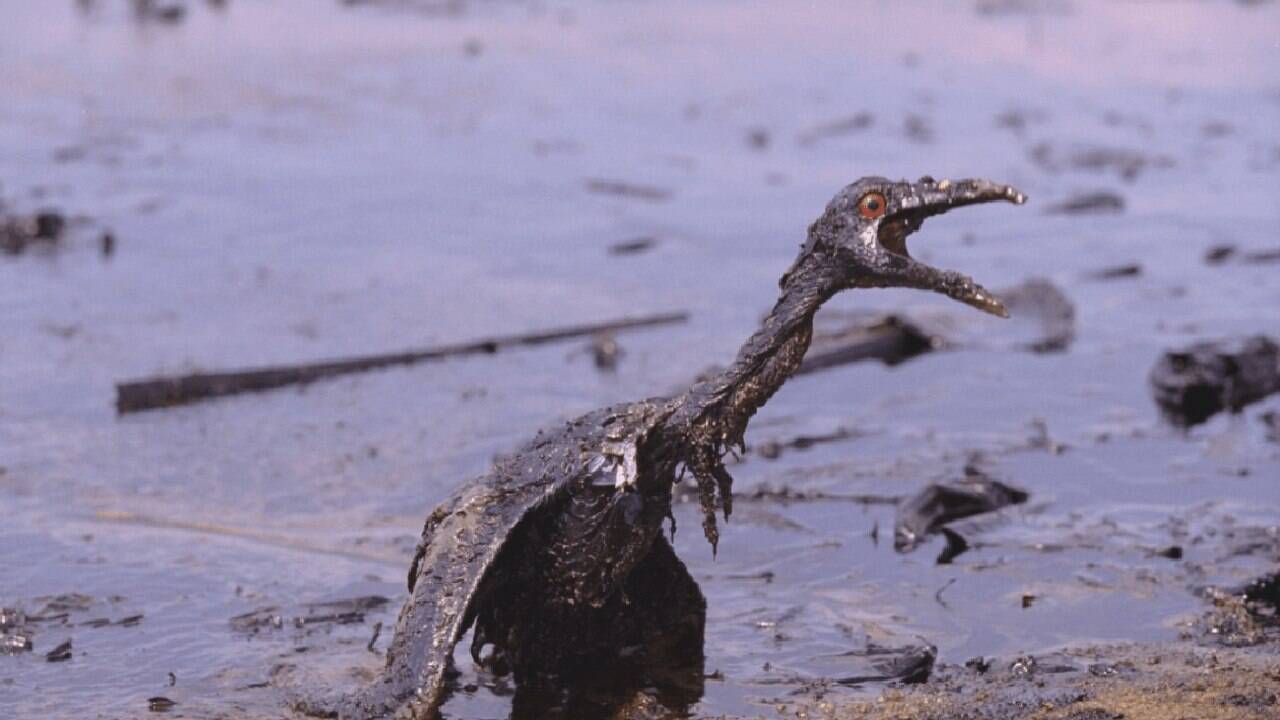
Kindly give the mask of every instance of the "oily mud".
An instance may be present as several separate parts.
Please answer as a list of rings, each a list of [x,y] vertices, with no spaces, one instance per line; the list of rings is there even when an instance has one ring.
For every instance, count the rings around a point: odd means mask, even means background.
[[[1274,712],[1276,636],[1263,601],[1280,558],[1280,396],[1271,393],[1183,428],[1162,415],[1149,375],[1161,357],[1210,341],[1279,336],[1274,187],[1280,176],[1273,3],[1167,3],[1154,24],[1148,7],[1101,2],[875,5],[876,32],[847,3],[655,5],[501,2],[77,2],[7,3],[0,12],[0,225],[0,706],[15,717],[283,717],[309,694],[357,688],[381,667],[423,518],[456,487],[547,425],[610,403],[671,392],[730,357],[769,307],[809,223],[836,189],[861,175],[1000,178],[1032,197],[1024,212],[975,209],[924,224],[910,252],[1007,292],[1012,321],[954,312],[943,299],[906,291],[851,291],[817,317],[833,362],[792,380],[756,419],[734,472],[738,501],[714,559],[699,531],[696,491],[675,507],[675,547],[708,600],[702,660],[677,672],[623,665],[555,687],[521,688],[455,654],[459,672],[444,717],[965,717],[1157,717],[1172,702],[1188,717],[1263,718]],[[116,382],[369,356],[687,310],[687,323],[390,369],[117,417]],[[1027,499],[945,522],[908,554],[894,550],[894,520],[927,488],[963,485],[975,469]],[[37,220],[47,210],[67,220],[55,241]]]

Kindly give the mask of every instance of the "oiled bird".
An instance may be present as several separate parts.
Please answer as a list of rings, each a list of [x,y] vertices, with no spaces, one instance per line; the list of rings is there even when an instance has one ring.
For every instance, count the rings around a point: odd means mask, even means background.
[[[1008,316],[999,300],[965,274],[934,268],[909,256],[906,240],[928,218],[961,206],[998,201],[1025,203],[1025,195],[1009,186],[978,179],[907,182],[867,176],[840,190],[811,227],[794,263],[781,278],[778,302],[727,369],[699,381],[675,397],[648,399],[598,410],[543,432],[518,451],[496,462],[487,474],[466,484],[428,516],[408,574],[409,599],[401,611],[382,674],[330,712],[344,718],[432,718],[446,698],[453,649],[473,625],[472,657],[512,671],[518,685],[655,642],[686,643],[700,656],[706,605],[703,596],[661,530],[671,516],[673,487],[687,474],[697,483],[705,533],[714,550],[718,543],[717,510],[727,519],[732,509],[732,480],[722,461],[729,449],[742,446],[749,420],[799,367],[811,340],[813,317],[821,305],[839,292],[854,288],[903,287],[934,291],[988,313]]]

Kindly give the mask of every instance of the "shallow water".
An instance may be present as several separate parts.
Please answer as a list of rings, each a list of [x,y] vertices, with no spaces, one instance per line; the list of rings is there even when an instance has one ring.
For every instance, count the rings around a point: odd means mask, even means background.
[[[0,199],[8,212],[55,206],[83,218],[59,249],[0,259],[0,605],[35,613],[61,593],[90,596],[64,621],[39,624],[33,653],[0,658],[0,703],[22,717],[139,717],[149,696],[169,696],[184,716],[280,716],[292,687],[355,685],[350,669],[379,663],[364,647],[379,620],[385,647],[422,517],[457,485],[543,425],[615,401],[668,392],[733,352],[774,298],[776,280],[829,196],[856,176],[981,176],[1014,183],[1033,198],[1029,206],[970,209],[932,221],[912,242],[913,254],[999,287],[1047,276],[1076,302],[1077,336],[1067,353],[1033,354],[1008,349],[1021,328],[905,290],[848,293],[820,321],[860,308],[939,319],[967,344],[892,368],[864,362],[794,379],[755,420],[749,443],[852,428],[859,437],[731,466],[744,496],[758,487],[903,497],[972,463],[1031,494],[1028,504],[959,524],[975,547],[950,565],[935,565],[940,539],[906,556],[892,551],[893,506],[845,501],[740,501],[713,560],[691,505],[677,507],[677,548],[708,596],[707,685],[696,714],[772,715],[806,679],[845,674],[833,656],[868,645],[936,645],[943,663],[1090,641],[1167,640],[1199,606],[1195,586],[1244,580],[1278,561],[1280,446],[1265,440],[1259,414],[1280,408],[1277,397],[1182,434],[1159,421],[1144,378],[1161,350],[1204,337],[1280,332],[1278,265],[1202,262],[1216,243],[1263,251],[1280,245],[1278,6],[1223,3],[1130,4],[1080,2],[941,4],[616,3],[232,2],[223,9],[193,1],[180,23],[140,22],[124,2],[0,3]],[[690,310],[689,325],[625,335],[617,373],[598,373],[581,345],[561,345],[355,376],[287,390],[116,418],[113,382],[153,374],[346,356],[672,309]],[[229,619],[269,605],[294,618],[310,603],[374,594],[392,600],[357,624],[238,632]],[[445,706],[449,718],[504,717],[510,694],[485,682]],[[1122,214],[1046,214],[1053,203],[1099,188],[1124,196]],[[651,199],[592,192],[593,178],[663,190]],[[645,235],[657,239],[649,252],[610,256],[609,245]],[[1090,272],[1137,261],[1139,276],[1100,282]],[[111,259],[100,258],[95,238],[108,227],[120,241]],[[49,664],[43,654],[70,637],[73,659]],[[138,625],[84,626],[142,613]],[[1179,562],[1152,553],[1175,543],[1185,550]],[[1037,421],[1063,452],[1041,449]]]

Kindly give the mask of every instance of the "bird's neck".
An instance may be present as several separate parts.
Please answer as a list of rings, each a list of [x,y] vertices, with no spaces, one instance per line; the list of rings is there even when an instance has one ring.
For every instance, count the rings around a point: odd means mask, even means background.
[[[819,257],[810,255],[801,258],[784,279],[780,297],[759,328],[741,347],[734,362],[726,369],[696,383],[678,399],[676,409],[666,425],[684,437],[713,435],[716,442],[723,448],[742,444],[748,422],[799,367],[811,342],[813,318],[819,307],[842,287],[842,281]]]

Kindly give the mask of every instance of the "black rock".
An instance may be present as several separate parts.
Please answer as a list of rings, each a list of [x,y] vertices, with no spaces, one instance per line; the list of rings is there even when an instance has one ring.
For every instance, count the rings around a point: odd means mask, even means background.
[[[1249,338],[1196,343],[1182,350],[1166,352],[1157,362],[1148,376],[1155,399],[1165,417],[1176,426],[1189,427],[1203,422],[1222,410],[1237,412],[1245,406],[1280,390],[1280,349],[1275,342],[1265,336],[1254,336]]]
[[[72,659],[72,641],[68,639],[54,648],[45,655],[48,662],[60,662]]]

